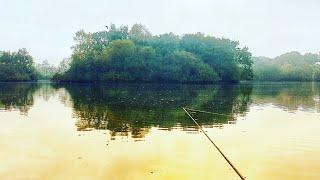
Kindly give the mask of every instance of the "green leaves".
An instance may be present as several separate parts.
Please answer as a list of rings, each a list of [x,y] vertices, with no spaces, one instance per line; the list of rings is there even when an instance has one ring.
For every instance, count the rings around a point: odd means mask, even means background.
[[[29,55],[26,49],[20,49],[16,52],[2,52],[2,56],[0,56],[0,81],[32,81],[37,79],[37,74],[35,69],[34,64],[33,58]]]
[[[133,25],[129,31],[128,26],[117,27],[112,23],[107,31],[103,31],[91,33],[86,33],[82,31],[77,32],[75,37],[76,45],[72,47],[74,50],[70,70],[59,76],[54,80],[63,81],[136,81],[161,82],[210,82],[221,81],[236,82],[242,80],[247,80],[252,78],[252,67],[251,54],[247,48],[239,48],[239,43],[235,41],[207,36],[201,33],[191,34],[180,36],[170,33],[154,36],[150,33],[146,27],[140,24]]]

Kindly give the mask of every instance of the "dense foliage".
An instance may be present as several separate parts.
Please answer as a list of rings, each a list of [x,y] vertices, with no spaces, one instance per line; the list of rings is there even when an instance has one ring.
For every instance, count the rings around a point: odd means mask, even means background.
[[[37,80],[37,74],[35,69],[34,64],[33,58],[29,55],[26,49],[20,49],[16,52],[0,52],[0,81],[32,81]]]
[[[303,55],[298,52],[290,52],[277,57],[273,59],[264,57],[259,57],[253,58],[254,63],[253,67],[254,71],[254,79],[260,81],[320,81],[320,54],[314,54],[308,53]]]
[[[135,24],[130,29],[126,26],[117,27],[112,24],[107,31],[103,31],[91,33],[86,33],[82,31],[77,32],[75,38],[76,43],[73,47],[72,59],[69,70],[64,73],[57,73],[53,79],[57,81],[96,82],[117,81],[134,81],[157,82],[211,82],[220,81],[233,82],[252,79],[253,74],[252,69],[251,53],[249,53],[247,48],[240,48],[238,42],[226,39],[207,36],[201,33],[178,36],[172,33],[165,34],[154,36],[141,24]]]

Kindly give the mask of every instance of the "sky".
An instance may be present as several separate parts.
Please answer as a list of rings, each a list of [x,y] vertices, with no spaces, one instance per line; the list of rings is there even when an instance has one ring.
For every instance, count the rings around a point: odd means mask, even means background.
[[[37,63],[46,60],[52,63],[56,64],[64,58],[70,57],[72,51],[70,47],[74,44],[73,38],[76,31],[82,30],[89,32],[104,30],[106,25],[113,23],[117,25],[131,25],[135,23],[143,23],[154,35],[171,32],[181,35],[188,33],[201,32],[218,37],[223,37],[239,41],[242,46],[247,46],[254,56],[263,56],[274,57],[290,51],[309,52],[316,53],[320,52],[320,0],[314,0],[156,0],[39,0],[0,0],[0,50],[16,51],[20,48],[26,48],[34,58]]]

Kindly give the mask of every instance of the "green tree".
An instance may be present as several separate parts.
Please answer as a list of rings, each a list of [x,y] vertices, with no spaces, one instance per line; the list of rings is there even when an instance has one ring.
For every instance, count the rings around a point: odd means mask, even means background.
[[[152,35],[149,31],[144,25],[140,24],[134,24],[131,28],[129,34],[130,39],[134,40],[135,41],[142,41],[152,37]]]
[[[153,36],[146,27],[140,24],[134,24],[130,29],[126,26],[117,27],[112,23],[106,30],[92,33],[86,33],[83,31],[76,32],[75,43],[72,53],[70,67],[66,72],[57,74],[53,79],[57,81],[77,81],[92,82],[115,81],[181,82],[214,82],[218,81],[235,82],[252,79],[252,65],[251,54],[247,48],[240,48],[238,42],[205,35],[201,33],[180,36],[170,33]]]
[[[58,70],[55,66],[50,64],[47,60],[46,60],[41,63],[36,64],[36,70],[37,70],[39,75],[39,79],[51,79],[54,75],[55,74],[59,71]]]
[[[298,52],[290,52],[279,56],[273,59],[262,57],[255,57],[254,60],[253,70],[254,74],[254,79],[260,81],[310,81],[317,80],[316,76],[317,68],[316,63],[320,60],[320,55],[316,54],[306,53],[308,54],[303,55]]]
[[[36,72],[33,59],[29,54],[26,49],[20,49],[16,52],[2,52],[0,58],[0,81],[32,81],[37,80],[37,78],[38,74]]]

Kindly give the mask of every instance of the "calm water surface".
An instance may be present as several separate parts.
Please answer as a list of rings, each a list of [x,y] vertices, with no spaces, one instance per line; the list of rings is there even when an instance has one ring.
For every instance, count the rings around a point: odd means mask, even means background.
[[[280,83],[225,85],[179,85],[127,84],[88,85],[80,84],[66,85],[39,83],[0,83],[0,179],[239,179],[227,163],[183,111],[182,106],[212,112],[218,114],[193,113],[199,123],[247,179],[320,179],[320,83]]]

